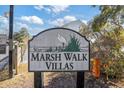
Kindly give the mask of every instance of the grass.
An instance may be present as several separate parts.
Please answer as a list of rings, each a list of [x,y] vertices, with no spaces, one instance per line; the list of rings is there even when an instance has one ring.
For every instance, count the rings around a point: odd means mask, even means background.
[[[9,71],[8,67],[9,66],[5,67],[5,69],[0,71],[0,81],[4,80],[9,78]]]

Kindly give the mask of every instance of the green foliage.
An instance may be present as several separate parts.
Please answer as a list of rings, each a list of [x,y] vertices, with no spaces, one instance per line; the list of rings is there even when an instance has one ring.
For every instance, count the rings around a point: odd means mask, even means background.
[[[14,36],[14,40],[19,42],[19,47],[23,48],[22,49],[22,55],[24,55],[27,45],[26,42],[27,44],[29,37],[30,39],[30,36],[27,29],[25,28],[21,28],[19,32],[15,32],[13,38]]]
[[[121,48],[124,44],[124,34],[123,34],[124,32],[117,29],[116,28],[116,32],[114,31],[109,32],[109,34],[104,34],[106,35],[102,36],[98,39],[97,38],[97,42],[93,43],[92,46],[91,53],[91,57],[95,57],[97,55],[101,62],[101,73],[104,73],[108,75],[110,77],[108,78],[114,79],[112,78],[116,79],[114,78],[118,79],[121,78],[122,73],[123,75],[124,67],[124,54],[121,50]],[[104,67],[104,64],[108,65],[106,66],[108,67]],[[97,51],[93,51],[95,50],[96,47],[97,49]]]
[[[29,34],[26,28],[20,28],[22,29],[18,32],[15,32],[14,35],[14,40],[18,41],[19,43],[23,43],[25,38],[29,38]]]
[[[106,5],[107,6],[103,5],[105,6],[100,6],[101,13],[95,17],[92,24],[92,28],[94,32],[98,32],[105,27],[108,22],[110,22],[111,23],[120,27],[123,27],[121,25],[123,22],[122,23],[123,17],[121,17],[121,13],[122,15],[124,11],[124,6],[116,5],[118,6],[112,6],[108,5],[110,6]],[[120,18],[121,19],[118,18],[119,16]],[[118,22],[122,21],[121,22],[121,23]],[[111,22],[110,21],[111,19]]]
[[[78,39],[74,36],[70,36],[70,41],[69,41],[67,46],[64,48],[60,46],[58,47],[55,48],[57,49],[52,49],[52,47],[51,47],[47,50],[45,51],[48,52],[58,51],[61,52],[79,52],[80,50],[80,43]]]
[[[100,68],[102,69],[102,72],[106,73],[109,77],[114,78],[120,78],[124,70],[124,59],[123,61],[124,55],[122,51],[121,50],[122,45],[123,47],[124,41],[124,36],[122,32],[124,31],[122,25],[124,22],[123,20],[124,6],[116,5],[117,6],[105,5],[107,6],[103,5],[105,6],[100,6],[100,9],[101,13],[95,17],[92,23],[92,28],[94,32],[98,32],[103,31],[106,33],[104,34],[102,34],[100,38],[92,46],[93,48],[97,47],[98,48],[97,52],[92,51],[91,57],[98,55],[102,63],[103,64],[107,64],[108,66],[104,68],[105,67]],[[112,62],[110,65],[109,62]],[[100,48],[103,47],[103,49]]]
[[[124,59],[123,61],[113,62],[110,64],[109,63],[109,67],[105,68],[104,69],[105,73],[108,75],[109,79],[116,79],[114,78],[119,79],[120,79],[124,69],[123,70],[124,66]]]
[[[80,43],[78,39],[74,36],[70,36],[70,41],[69,41],[67,46],[65,47],[64,51],[69,51],[69,52],[73,51],[77,52],[75,51],[80,51]]]

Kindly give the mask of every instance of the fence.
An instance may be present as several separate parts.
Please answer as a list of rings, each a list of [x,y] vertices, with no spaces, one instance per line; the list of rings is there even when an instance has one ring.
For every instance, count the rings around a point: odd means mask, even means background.
[[[9,78],[9,56],[8,58],[9,54],[8,55],[9,51],[9,46],[7,46],[6,49],[6,53],[4,54],[0,54],[0,80],[4,80]],[[16,74],[17,75],[19,71],[18,70],[19,66],[21,62],[21,48],[17,45],[15,45],[13,51],[13,68],[14,74]]]

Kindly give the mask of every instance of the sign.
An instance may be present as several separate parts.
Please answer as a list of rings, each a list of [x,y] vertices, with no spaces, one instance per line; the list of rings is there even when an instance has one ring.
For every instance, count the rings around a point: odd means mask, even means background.
[[[0,45],[0,54],[6,54],[6,45]]]
[[[62,28],[53,28],[41,32],[37,35],[32,38],[29,42],[29,71],[34,71],[32,72],[39,71],[88,71],[90,63],[89,64],[90,58],[90,44],[88,40],[83,36],[81,35],[77,32],[70,29]]]
[[[6,45],[7,39],[7,35],[5,34],[0,34],[0,45]]]
[[[7,36],[6,34],[0,34],[0,54],[6,54],[6,48]]]

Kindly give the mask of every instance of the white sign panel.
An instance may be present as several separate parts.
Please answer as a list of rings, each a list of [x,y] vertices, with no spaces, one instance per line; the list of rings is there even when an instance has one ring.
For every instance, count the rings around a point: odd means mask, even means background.
[[[29,42],[29,71],[65,71],[88,71],[90,63],[89,64],[90,58],[90,46],[89,48],[90,44],[89,41],[84,37],[82,36],[78,33],[72,30],[63,28],[53,28],[51,29],[50,29],[43,31],[37,35],[32,38]]]
[[[7,35],[5,34],[0,34],[0,43],[1,45],[5,45],[7,41]]]

